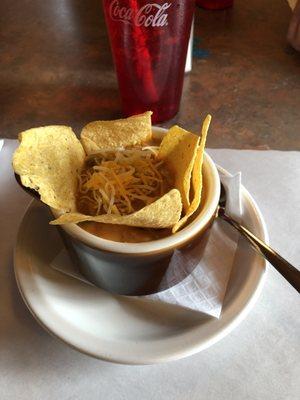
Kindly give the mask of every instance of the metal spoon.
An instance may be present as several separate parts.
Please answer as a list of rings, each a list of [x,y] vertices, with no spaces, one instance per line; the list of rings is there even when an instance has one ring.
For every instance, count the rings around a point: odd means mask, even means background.
[[[292,265],[275,251],[252,233],[246,228],[242,225],[230,217],[225,213],[226,197],[226,193],[224,188],[221,183],[221,194],[219,204],[218,213],[218,217],[222,219],[227,222],[241,233],[249,242],[253,248],[271,264],[272,264],[281,275],[300,293],[300,271]]]

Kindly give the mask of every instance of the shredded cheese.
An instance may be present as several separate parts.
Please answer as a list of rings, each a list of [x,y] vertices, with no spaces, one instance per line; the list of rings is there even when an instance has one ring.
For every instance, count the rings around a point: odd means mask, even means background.
[[[150,204],[156,200],[169,190],[171,186],[171,178],[170,174],[166,169],[162,160],[158,159],[158,147],[154,146],[147,146],[139,149],[119,149],[116,151],[110,151],[102,152],[89,156],[86,160],[85,167],[78,177],[78,194],[77,203],[79,211],[92,215],[108,214],[125,215],[130,214]]]

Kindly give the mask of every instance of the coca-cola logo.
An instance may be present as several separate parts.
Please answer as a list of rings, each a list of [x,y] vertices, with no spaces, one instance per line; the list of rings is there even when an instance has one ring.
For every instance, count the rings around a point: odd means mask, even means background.
[[[147,4],[136,10],[125,6],[120,5],[120,0],[112,0],[109,10],[110,17],[115,21],[120,21],[129,24],[133,24],[137,26],[152,27],[162,27],[168,25],[168,15],[167,11],[171,5],[171,3],[166,3],[162,4],[152,3]]]

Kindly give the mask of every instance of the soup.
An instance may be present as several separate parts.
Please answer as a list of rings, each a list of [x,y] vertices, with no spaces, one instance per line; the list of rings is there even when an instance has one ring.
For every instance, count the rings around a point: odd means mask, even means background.
[[[83,229],[92,234],[101,238],[117,242],[130,243],[135,243],[146,242],[161,239],[168,236],[172,235],[171,229],[163,229],[141,228],[123,225],[107,224],[90,221],[80,222],[79,226]]]
[[[77,198],[77,209],[84,214],[91,215],[107,214],[126,215],[137,211],[150,204],[169,191],[174,185],[172,173],[166,167],[162,161],[157,159],[157,143],[153,141],[140,148],[131,148],[118,151],[109,151],[93,154],[87,158],[79,179],[80,183]],[[125,225],[107,224],[90,221],[86,221],[79,224],[81,228],[94,235],[108,240],[131,243],[146,242],[163,238],[172,234],[170,229],[139,228]]]

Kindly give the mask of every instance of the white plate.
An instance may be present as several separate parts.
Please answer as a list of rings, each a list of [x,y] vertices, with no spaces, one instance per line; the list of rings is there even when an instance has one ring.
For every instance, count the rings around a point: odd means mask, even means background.
[[[261,288],[266,268],[266,262],[253,251],[242,238],[239,242],[234,267],[228,287],[220,320],[202,314],[169,305],[149,303],[136,299],[113,295],[98,288],[83,284],[52,269],[49,264],[63,245],[55,228],[48,225],[49,217],[47,208],[36,202],[32,202],[25,214],[20,227],[15,250],[15,272],[20,292],[31,313],[46,330],[77,350],[97,358],[125,364],[150,364],[179,359],[198,352],[210,346],[222,338],[241,322],[257,298]],[[264,240],[268,240],[267,230],[261,214],[251,195],[243,188],[244,223],[257,235]]]

